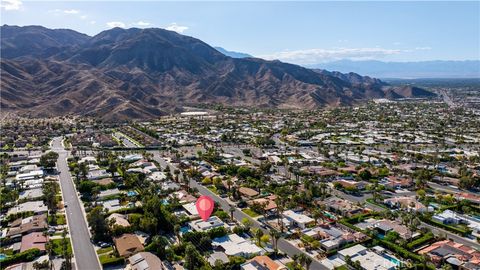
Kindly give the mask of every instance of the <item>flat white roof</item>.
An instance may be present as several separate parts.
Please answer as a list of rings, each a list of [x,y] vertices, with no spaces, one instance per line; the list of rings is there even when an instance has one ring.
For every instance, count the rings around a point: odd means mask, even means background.
[[[283,212],[283,215],[288,218],[291,219],[297,223],[302,224],[306,224],[314,221],[314,219],[307,216],[303,214],[295,213],[295,212],[291,210],[288,210]]]
[[[191,215],[198,215],[198,210],[197,212],[196,206],[194,202],[190,202],[192,203],[183,204],[182,207]]]

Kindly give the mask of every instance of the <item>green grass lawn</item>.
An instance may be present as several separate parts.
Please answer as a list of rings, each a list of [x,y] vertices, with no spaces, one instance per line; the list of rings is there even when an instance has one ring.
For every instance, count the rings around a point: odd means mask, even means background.
[[[389,209],[388,207],[380,203],[374,201],[373,198],[368,198],[370,199],[366,199],[366,201],[372,204],[380,207],[385,209]]]
[[[124,262],[124,258],[122,257],[116,257],[112,255],[114,254],[105,254],[99,256],[100,263],[104,266],[107,265],[114,265],[123,264]]]
[[[215,186],[211,185],[212,186],[208,186],[207,188],[214,193],[218,195],[218,192]]]
[[[50,242],[52,245],[54,255],[61,256],[63,252],[62,247],[62,240],[64,239],[52,239],[54,240],[50,240]],[[69,237],[65,239],[68,241],[68,250],[69,254],[73,254],[72,252],[72,248]]]
[[[243,209],[242,212],[243,212],[251,217],[256,217],[260,215],[249,208],[245,208],[247,209]]]
[[[66,225],[66,218],[64,214],[59,214],[55,215],[57,216],[57,225]]]
[[[112,251],[113,251],[113,247],[111,245],[110,247],[104,248],[102,248],[96,251],[98,255],[99,254],[103,254],[108,253]]]
[[[53,216],[51,215],[48,216],[48,222],[49,224],[58,225],[66,225],[66,218],[64,214],[57,214],[55,215],[56,219],[56,223],[55,224],[51,223],[53,222]]]

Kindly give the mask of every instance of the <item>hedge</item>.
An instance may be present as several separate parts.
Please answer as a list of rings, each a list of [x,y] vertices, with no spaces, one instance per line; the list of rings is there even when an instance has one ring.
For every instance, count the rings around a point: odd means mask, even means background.
[[[379,243],[388,249],[393,251],[403,257],[403,258],[410,259],[414,260],[418,262],[422,262],[423,258],[422,256],[418,255],[407,250],[398,245],[382,239],[378,239]]]
[[[22,262],[27,262],[32,261],[37,257],[39,256],[41,252],[38,248],[33,248],[8,257],[1,261],[1,269],[3,269],[11,265]]]
[[[351,224],[355,224],[361,222],[367,218],[368,217],[376,215],[373,213],[364,213],[366,214],[361,214],[355,215],[349,218],[344,219],[344,221]]]
[[[462,236],[466,236],[472,233],[470,232],[472,231],[468,231],[455,227],[441,223],[428,218],[421,217],[421,220],[431,225],[433,225],[442,228],[446,230],[454,233],[459,234]]]
[[[99,256],[100,263],[101,263],[103,267],[110,266],[118,265],[123,264],[125,263],[125,259],[122,257],[111,257],[108,253],[107,255],[103,255]]]
[[[434,236],[432,232],[429,232],[419,238],[414,240],[406,245],[409,250],[411,250],[419,246],[431,241],[433,238],[434,240]]]

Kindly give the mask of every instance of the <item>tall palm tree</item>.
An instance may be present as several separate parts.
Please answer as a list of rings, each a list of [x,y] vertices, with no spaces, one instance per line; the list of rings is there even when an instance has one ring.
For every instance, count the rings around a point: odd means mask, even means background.
[[[180,243],[180,226],[179,224],[175,224],[174,227],[174,232],[177,239],[178,243]]]
[[[284,225],[281,219],[284,208],[284,199],[280,197],[277,197],[275,200],[276,206],[277,204],[276,210],[277,208],[277,222],[281,227],[281,231],[283,234],[284,229]]]
[[[229,209],[231,221],[235,220],[234,219],[234,215],[233,215],[235,211],[235,207],[231,206],[230,207]]]
[[[280,239],[281,235],[277,230],[273,229],[270,230],[270,235],[271,235],[274,248],[275,255],[279,254],[278,253],[278,240]]]

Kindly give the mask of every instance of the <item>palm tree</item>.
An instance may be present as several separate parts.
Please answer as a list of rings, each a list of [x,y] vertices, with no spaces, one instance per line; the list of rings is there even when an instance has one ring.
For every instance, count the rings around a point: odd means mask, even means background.
[[[257,241],[258,246],[262,247],[261,246],[261,238],[264,234],[262,230],[260,228],[256,228],[254,232],[255,237]]]
[[[273,229],[270,230],[270,235],[271,235],[274,248],[275,255],[277,255],[278,251],[278,241],[281,236],[281,235],[277,230]]]
[[[175,224],[174,227],[174,232],[176,236],[178,243],[180,243],[180,236],[179,234],[180,230],[180,226],[179,224]]]
[[[235,207],[231,206],[230,207],[229,209],[231,221],[235,220],[234,219],[234,215],[233,215],[235,211]]]
[[[314,209],[312,213],[312,215],[315,221],[315,225],[318,225],[318,220],[322,215],[320,211],[316,209]]]
[[[311,264],[313,261],[313,259],[309,256],[305,256],[304,262],[306,270],[309,270],[309,268]]]
[[[298,256],[300,257],[298,259],[301,266],[305,265],[306,270],[308,270],[310,266],[310,265],[312,262],[313,261],[312,258],[304,253],[302,253]]]
[[[226,182],[228,189],[229,193],[231,190],[231,186],[232,188],[233,183],[230,177],[229,176]]]
[[[281,230],[282,234],[284,230],[284,225],[281,219],[284,208],[284,199],[280,197],[277,197],[275,200],[276,206],[277,204],[276,210],[277,208],[277,220],[278,224],[281,226]]]

